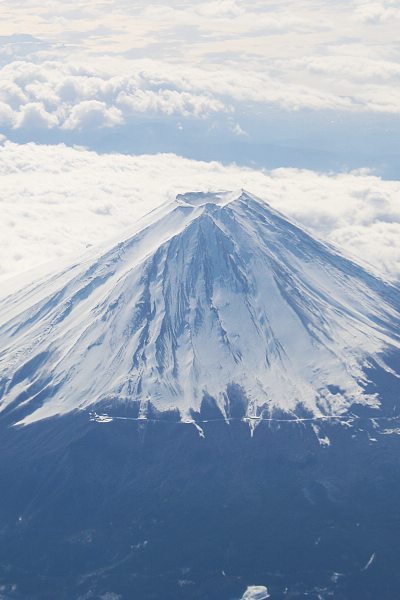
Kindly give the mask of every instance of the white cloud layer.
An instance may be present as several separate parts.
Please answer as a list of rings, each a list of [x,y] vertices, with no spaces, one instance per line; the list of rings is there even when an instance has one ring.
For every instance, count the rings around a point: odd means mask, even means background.
[[[90,244],[97,244],[108,238],[125,234],[141,215],[174,195],[190,190],[248,189],[262,198],[324,239],[336,244],[348,253],[373,264],[376,271],[384,276],[396,279],[400,277],[400,182],[383,180],[365,171],[331,175],[296,169],[279,169],[267,172],[242,168],[236,165],[224,166],[216,162],[202,162],[186,159],[170,154],[151,156],[129,156],[97,153],[62,145],[48,146],[31,143],[19,145],[4,140],[0,147],[0,175],[2,183],[0,191],[0,277],[3,281],[9,276],[29,270],[51,258],[60,261],[79,254]]]
[[[111,73],[94,67],[77,69],[72,62],[48,61],[39,64],[25,61],[17,61],[5,65],[0,71],[0,123],[5,127],[28,131],[58,127],[65,130],[74,130],[108,128],[122,124],[132,116],[141,114],[189,117],[200,119],[207,117],[214,113],[231,111],[230,107],[208,93],[198,91],[199,86],[191,86],[193,92],[175,90],[176,84],[171,78],[165,78],[152,72],[147,73],[142,69],[133,74],[116,76]]]
[[[398,159],[400,151],[400,46],[398,40],[400,13],[398,0],[322,0],[265,2],[261,0],[170,0],[169,4],[140,0],[89,0],[83,5],[75,5],[68,0],[3,0],[0,24],[0,131],[16,142],[83,144],[94,150],[136,153],[172,152],[194,158],[268,167],[287,166],[337,171],[368,166],[388,178],[399,178]]]
[[[400,22],[400,8],[397,0],[357,0],[330,2],[323,0],[270,2],[229,0],[180,2],[173,0],[167,5],[141,1],[133,3],[123,0],[87,1],[84,7],[74,7],[70,2],[57,0],[16,2],[3,0],[0,28],[0,123],[14,129],[27,131],[58,128],[66,130],[108,128],[121,125],[135,115],[153,115],[207,118],[222,112],[251,113],[270,107],[291,111],[305,110],[320,111],[324,110],[395,115],[400,114],[400,51],[398,41]]]

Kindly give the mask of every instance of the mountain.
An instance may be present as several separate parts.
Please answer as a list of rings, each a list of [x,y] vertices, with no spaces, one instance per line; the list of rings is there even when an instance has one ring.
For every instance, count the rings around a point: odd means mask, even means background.
[[[368,368],[400,375],[399,364],[393,366],[392,356],[400,349],[400,292],[314,237],[245,190],[237,193],[191,193],[180,195],[139,222],[130,237],[107,249],[92,253],[62,272],[7,297],[0,304],[0,411],[12,413],[14,420],[25,424],[70,411],[127,403],[136,404],[139,418],[175,410],[183,421],[191,421],[208,401],[227,419],[238,414],[254,422],[284,413],[299,417],[335,417],[349,412],[356,405],[378,410],[381,402],[380,389],[369,389]]]
[[[233,193],[190,193],[181,195],[140,220],[123,239],[89,251],[72,265],[22,288],[0,301],[0,600],[218,600],[280,599],[394,600],[400,588],[398,558],[400,551],[400,290],[314,237],[248,192]]]

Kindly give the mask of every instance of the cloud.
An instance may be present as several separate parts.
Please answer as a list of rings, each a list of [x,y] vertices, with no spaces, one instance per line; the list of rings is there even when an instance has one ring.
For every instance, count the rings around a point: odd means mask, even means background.
[[[10,107],[9,105],[5,103],[0,101],[0,126],[5,127],[12,127],[15,121],[15,116],[14,112]]]
[[[333,54],[329,56],[308,56],[285,63],[281,65],[291,69],[305,69],[310,72],[315,74],[341,78],[351,81],[387,80],[400,78],[400,64],[394,61],[374,59],[368,57],[346,54],[343,48],[340,55]]]
[[[44,107],[40,102],[28,102],[20,108],[19,112],[15,115],[15,119],[13,126],[18,129],[25,129],[29,130],[34,129],[50,129],[58,125],[58,120],[57,115],[47,112]]]
[[[86,100],[72,107],[67,118],[62,125],[62,129],[80,130],[90,128],[97,128],[112,127],[116,125],[120,125],[123,121],[122,111],[115,107],[109,107],[103,102],[96,100]]]
[[[168,151],[194,158],[233,161],[247,165],[272,166],[287,165],[330,170],[374,165],[387,177],[396,176],[400,145],[398,114],[400,107],[399,75],[392,61],[370,59],[360,55],[354,65],[364,79],[351,78],[351,67],[345,67],[342,55],[322,58],[315,56],[271,61],[262,69],[240,67],[226,61],[222,64],[176,64],[152,59],[85,61],[70,56],[65,60],[15,61],[0,68],[0,121],[3,133],[15,141],[32,141],[83,145],[98,151],[119,151],[135,153]],[[332,78],[335,86],[334,94],[320,83]],[[381,70],[380,80],[387,88],[383,94],[377,78]],[[380,122],[367,111],[372,109],[379,114]],[[297,74],[298,81],[290,81]]]
[[[356,9],[356,14],[359,19],[367,23],[380,24],[390,20],[400,20],[400,8],[397,0],[375,1],[366,1],[360,0]]]
[[[191,190],[247,189],[258,195],[318,236],[335,244],[359,261],[368,261],[374,270],[385,277],[400,279],[400,182],[383,180],[366,171],[332,175],[297,169],[254,170],[233,165],[225,166],[217,162],[200,162],[169,154],[135,156],[99,153],[61,145],[17,144],[5,141],[0,146],[0,174],[2,181],[0,192],[0,275],[2,279],[29,270],[53,257],[57,261],[71,260],[89,245],[96,245],[106,239],[126,235],[140,216],[176,194]]]
[[[211,2],[206,2],[202,3],[198,6],[195,9],[199,15],[207,17],[216,18],[221,17],[226,18],[242,16],[246,12],[244,7],[239,5],[236,1],[232,0],[215,0]]]
[[[302,110],[351,112],[358,113],[371,111],[397,115],[400,111],[400,93],[397,85],[400,75],[399,65],[393,62],[359,57],[352,62],[350,56],[306,57],[288,60],[277,60],[262,71],[250,70],[246,72],[228,65],[204,67],[182,65],[179,69],[172,63],[145,60],[131,61],[120,66],[118,75],[106,66],[100,68],[90,64],[77,66],[73,62],[47,61],[40,63],[21,61],[12,62],[0,69],[0,95],[2,122],[4,127],[24,132],[34,141],[36,131],[55,128],[61,136],[63,132],[94,131],[128,124],[134,119],[157,117],[167,121],[172,118],[208,120],[212,129],[215,116],[222,124],[224,115],[228,120],[227,131],[233,131],[228,122],[232,114],[255,117],[261,120],[268,109],[278,108],[294,112]],[[305,71],[309,74],[308,83],[283,80],[278,71],[284,71],[288,74]],[[313,77],[340,80],[334,92],[314,84]],[[383,95],[378,80],[388,86]]]
[[[14,34],[10,35],[0,35],[0,64],[7,64],[10,60],[22,59],[31,54],[36,52],[45,50],[49,48],[49,44],[44,41],[34,37],[29,34]]]
[[[166,80],[158,74],[153,72],[148,73],[138,70],[136,74],[117,76],[95,69],[77,70],[73,64],[47,61],[42,64],[38,64],[19,61],[7,65],[0,70],[0,98],[4,124],[19,130],[33,130],[57,127],[61,130],[91,130],[119,126],[134,115],[163,115],[167,117],[174,116],[185,118],[204,119],[215,113],[231,112],[231,108],[210,94],[199,93],[177,90],[174,82]]]
[[[151,2],[118,0],[109,3],[87,2],[84,9],[74,9],[69,2],[27,0],[22,4],[4,0],[4,21],[10,29],[10,35],[1,37],[5,49],[0,62],[0,100],[13,111],[3,122],[24,132],[28,127],[34,142],[36,129],[51,128],[69,132],[69,141],[73,131],[118,127],[134,119],[159,118],[165,122],[172,118],[208,119],[211,127],[214,117],[233,113],[262,122],[267,111],[333,111],[358,114],[378,113],[395,117],[400,113],[398,30],[399,9],[397,0],[352,0],[338,3],[314,0],[304,3],[287,0],[277,3],[229,0],[209,1],[198,0],[184,6],[177,0],[172,0],[167,6]],[[26,117],[22,106],[38,103],[43,107],[30,108]],[[34,128],[34,110],[39,124]],[[380,29],[370,26],[380,22]]]
[[[202,95],[196,95],[186,92],[181,92],[174,90],[159,90],[155,91],[138,89],[133,93],[120,92],[116,100],[117,104],[126,108],[133,113],[160,113],[166,115],[176,115],[184,117],[206,118],[213,113],[229,111],[221,101]]]

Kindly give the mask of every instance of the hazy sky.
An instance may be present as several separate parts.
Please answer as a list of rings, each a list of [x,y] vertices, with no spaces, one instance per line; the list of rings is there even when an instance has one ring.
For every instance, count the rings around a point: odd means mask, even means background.
[[[0,6],[0,130],[3,135],[0,156],[2,182],[0,186],[0,277],[25,269],[54,252],[55,256],[76,252],[86,244],[117,233],[141,212],[175,192],[196,184],[197,188],[248,187],[329,239],[373,262],[382,273],[396,278],[400,270],[399,245],[400,83],[400,3],[396,1],[350,1],[314,0],[183,2],[153,3],[128,0],[88,0],[83,4],[66,0],[3,0]],[[176,156],[157,156],[165,152]]]

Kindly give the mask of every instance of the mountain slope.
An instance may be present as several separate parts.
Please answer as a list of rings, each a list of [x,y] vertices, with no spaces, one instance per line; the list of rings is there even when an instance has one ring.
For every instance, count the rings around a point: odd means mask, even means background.
[[[140,402],[139,416],[146,417],[151,406],[159,411],[178,410],[183,419],[190,419],[205,398],[214,398],[223,415],[228,416],[232,399],[239,400],[248,416],[270,415],[277,411],[318,416],[344,414],[356,403],[378,408],[381,400],[379,393],[366,393],[368,368],[375,367],[398,375],[390,357],[400,349],[400,292],[322,243],[247,192],[211,194],[187,193],[144,218],[130,238],[103,252],[93,253],[63,272],[11,295],[0,303],[0,411],[15,413],[15,420],[26,423],[111,400]]]

